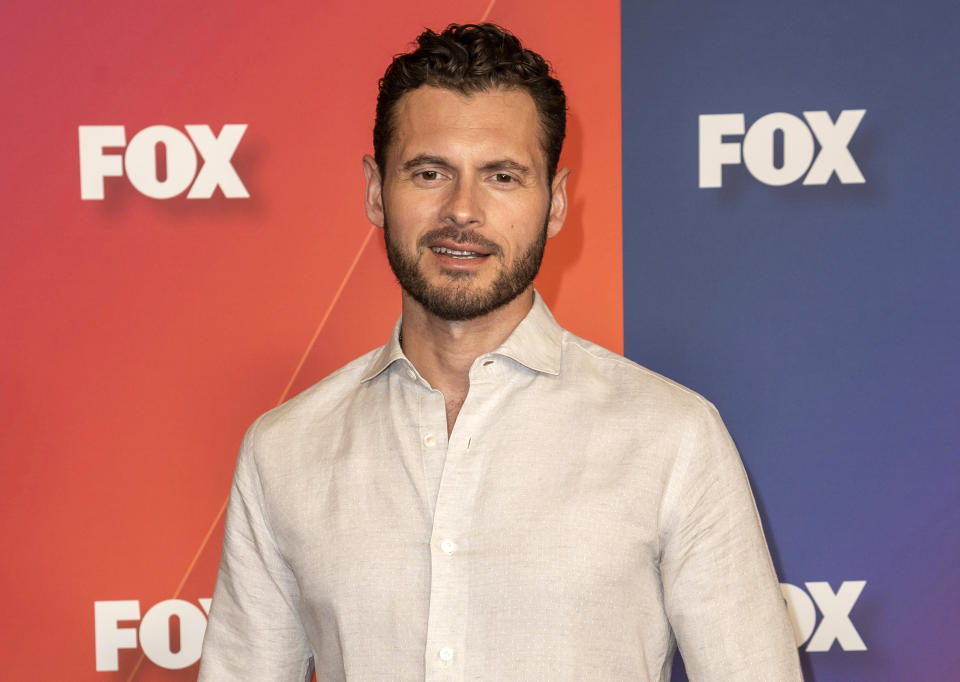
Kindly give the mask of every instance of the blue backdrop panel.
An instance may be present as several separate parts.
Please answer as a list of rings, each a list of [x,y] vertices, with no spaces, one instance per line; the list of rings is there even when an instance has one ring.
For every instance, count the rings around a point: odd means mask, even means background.
[[[809,680],[950,680],[960,671],[960,604],[955,587],[960,551],[958,500],[960,423],[960,171],[960,50],[957,37],[960,9],[954,2],[878,3],[868,1],[787,3],[753,2],[625,2],[622,6],[625,344],[629,357],[696,390],[716,403],[739,447],[755,488],[781,580],[808,592],[805,582],[827,581],[835,593],[845,581],[867,581],[847,617],[867,648],[859,652],[834,640],[826,653],[799,648]],[[856,184],[833,173],[826,184],[767,184],[772,172],[806,161],[804,138],[815,139],[814,156],[837,140],[822,143],[803,112],[826,111],[835,123],[843,110],[866,110],[846,149],[866,181]],[[757,120],[776,111],[792,115],[790,126],[731,135],[715,140],[732,156],[749,147],[754,164],[723,163],[720,187],[700,187],[700,115],[742,114],[747,132]]]

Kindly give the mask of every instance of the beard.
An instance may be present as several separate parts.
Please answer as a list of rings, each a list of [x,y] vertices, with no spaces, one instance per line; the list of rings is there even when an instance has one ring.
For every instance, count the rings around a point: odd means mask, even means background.
[[[384,237],[389,263],[402,289],[432,314],[446,321],[464,321],[483,316],[513,301],[532,284],[540,268],[547,239],[548,213],[536,239],[510,263],[504,263],[501,247],[474,231],[451,226],[431,231],[423,235],[417,243],[419,255],[407,253],[392,240],[388,218],[384,215]],[[448,271],[439,276],[447,282],[435,285],[428,281],[420,266],[421,253],[431,243],[440,239],[448,239],[460,244],[471,244],[480,246],[489,252],[488,258],[497,258],[501,264],[500,270],[492,283],[482,290],[475,290],[471,285],[478,274],[464,271]]]

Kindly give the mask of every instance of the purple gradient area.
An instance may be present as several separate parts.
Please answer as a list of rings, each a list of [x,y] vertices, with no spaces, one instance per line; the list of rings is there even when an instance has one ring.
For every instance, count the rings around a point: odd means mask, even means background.
[[[868,651],[800,651],[807,680],[955,680],[960,658],[958,647],[960,600],[952,583],[960,557],[960,458],[960,398],[960,229],[960,195],[955,188],[960,93],[946,85],[960,78],[960,51],[952,35],[960,10],[949,2],[925,2],[923,8],[882,6],[860,0],[839,6],[822,1],[789,7],[754,1],[720,5],[623,4],[625,348],[629,357],[704,394],[717,405],[739,447],[752,481],[780,579],[802,588],[807,581],[867,581],[849,616]],[[867,110],[848,147],[867,183],[771,186],[754,179],[743,165],[724,166],[722,188],[698,188],[698,115],[743,112],[747,127],[766,113],[826,110],[834,121],[843,109]]]

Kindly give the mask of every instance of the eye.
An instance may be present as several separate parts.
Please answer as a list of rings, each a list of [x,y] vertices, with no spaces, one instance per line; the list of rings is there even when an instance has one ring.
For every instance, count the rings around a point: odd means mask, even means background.
[[[496,182],[502,184],[507,184],[511,183],[516,182],[516,178],[511,175],[507,173],[496,173],[493,177]]]
[[[439,173],[435,170],[422,170],[424,171],[419,171],[416,175],[420,178],[427,181],[435,181],[440,177]]]

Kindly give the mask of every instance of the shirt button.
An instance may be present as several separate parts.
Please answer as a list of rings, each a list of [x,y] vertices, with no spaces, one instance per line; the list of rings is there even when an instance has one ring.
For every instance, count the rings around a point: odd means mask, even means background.
[[[456,544],[452,540],[446,539],[441,542],[440,546],[443,552],[447,554],[452,554],[456,548]]]
[[[424,439],[424,444],[429,448],[434,448],[437,443],[436,437],[432,434],[427,434]]]
[[[416,375],[414,371],[408,368],[407,373],[408,377],[412,380],[416,380]]]
[[[454,651],[448,647],[444,647],[439,650],[439,657],[443,662],[448,662],[452,659],[454,655]]]

